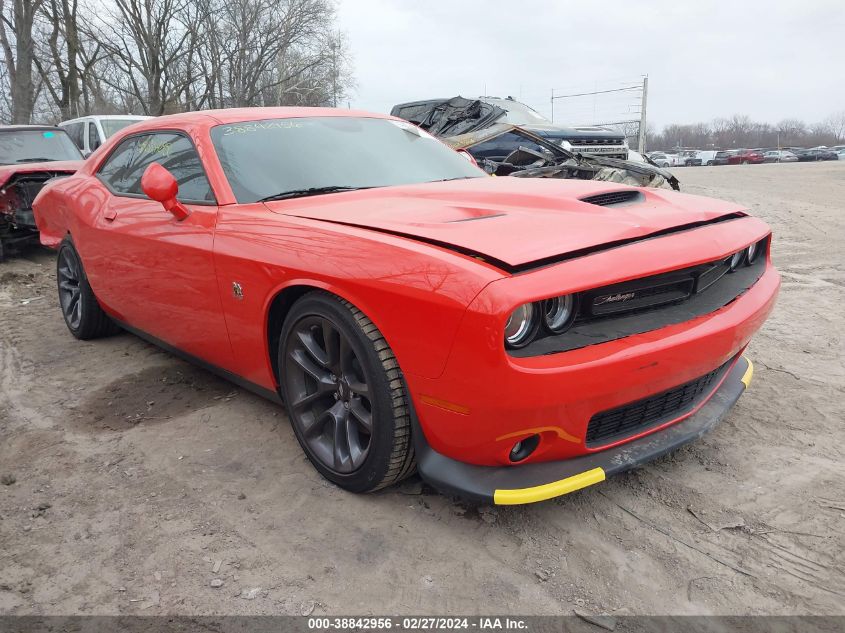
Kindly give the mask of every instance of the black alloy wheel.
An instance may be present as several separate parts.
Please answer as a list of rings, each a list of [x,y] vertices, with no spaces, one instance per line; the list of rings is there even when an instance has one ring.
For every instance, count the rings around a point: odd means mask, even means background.
[[[66,238],[60,246],[57,257],[57,282],[60,307],[66,324],[70,332],[78,339],[87,340],[112,334],[120,330],[102,309],[90,286],[80,257],[70,238]]]
[[[372,405],[367,377],[348,339],[333,322],[323,316],[310,316],[298,321],[292,333],[293,337],[287,349],[285,373],[288,379],[288,395],[296,424],[309,447],[324,465],[341,474],[351,473],[362,465],[369,451],[373,427]]]
[[[315,468],[330,481],[352,492],[368,492],[394,483],[412,473],[415,465],[404,381],[393,353],[376,326],[358,309],[336,296],[318,291],[309,293],[295,303],[285,320],[280,337],[278,363],[282,394],[296,437]]]
[[[80,285],[81,271],[81,264],[74,248],[64,248],[59,252],[57,272],[60,306],[67,325],[71,331],[78,330],[82,319],[82,306],[80,301],[81,291]]]

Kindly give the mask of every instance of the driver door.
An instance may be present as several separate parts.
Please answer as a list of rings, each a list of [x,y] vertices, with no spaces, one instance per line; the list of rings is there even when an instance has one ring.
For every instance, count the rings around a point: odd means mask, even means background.
[[[97,175],[103,189],[103,203],[93,229],[97,234],[97,253],[91,253],[87,264],[91,285],[102,302],[125,323],[193,356],[219,367],[232,367],[232,352],[225,324],[213,260],[214,233],[217,220],[217,205],[200,159],[190,138],[182,132],[167,131],[133,135],[118,145],[101,167]],[[148,165],[156,161],[172,173],[179,184],[178,198],[190,210],[190,215],[180,222],[160,204],[147,198],[141,189],[141,178]]]

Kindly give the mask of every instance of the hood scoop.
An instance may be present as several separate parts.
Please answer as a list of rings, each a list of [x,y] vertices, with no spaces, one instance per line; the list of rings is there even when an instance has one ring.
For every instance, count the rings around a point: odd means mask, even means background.
[[[583,202],[599,206],[608,207],[618,207],[641,203],[645,201],[645,197],[642,192],[635,190],[617,190],[593,195],[581,198],[579,199]]]

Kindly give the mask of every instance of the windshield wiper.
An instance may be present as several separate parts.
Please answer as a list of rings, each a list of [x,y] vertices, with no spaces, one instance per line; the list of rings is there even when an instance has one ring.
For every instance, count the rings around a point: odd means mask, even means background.
[[[15,162],[20,163],[43,162],[52,162],[54,159],[42,157],[32,157],[28,158],[19,159]]]
[[[373,187],[339,186],[326,186],[322,187],[315,187],[291,190],[267,196],[258,200],[258,202],[263,202],[310,196],[331,193],[367,189]]]
[[[427,181],[430,182],[446,182],[467,179],[474,179],[479,177],[477,176],[459,176],[457,177],[445,178],[432,181]]]

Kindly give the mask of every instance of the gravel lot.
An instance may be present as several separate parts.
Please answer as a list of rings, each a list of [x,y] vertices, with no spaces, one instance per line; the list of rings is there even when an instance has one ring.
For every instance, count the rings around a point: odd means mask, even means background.
[[[754,383],[725,422],[701,441],[644,468],[567,497],[528,507],[477,507],[442,497],[415,479],[372,496],[352,496],[324,482],[304,459],[281,409],[126,334],[95,342],[77,342],[66,330],[56,304],[53,254],[36,249],[0,266],[0,474],[5,485],[0,485],[0,614],[164,614],[571,613],[572,609],[618,614],[845,614],[845,438],[843,344],[845,292],[845,162],[677,169],[684,191],[741,201],[775,228],[774,257],[784,279],[777,310],[749,348],[756,370]]]

